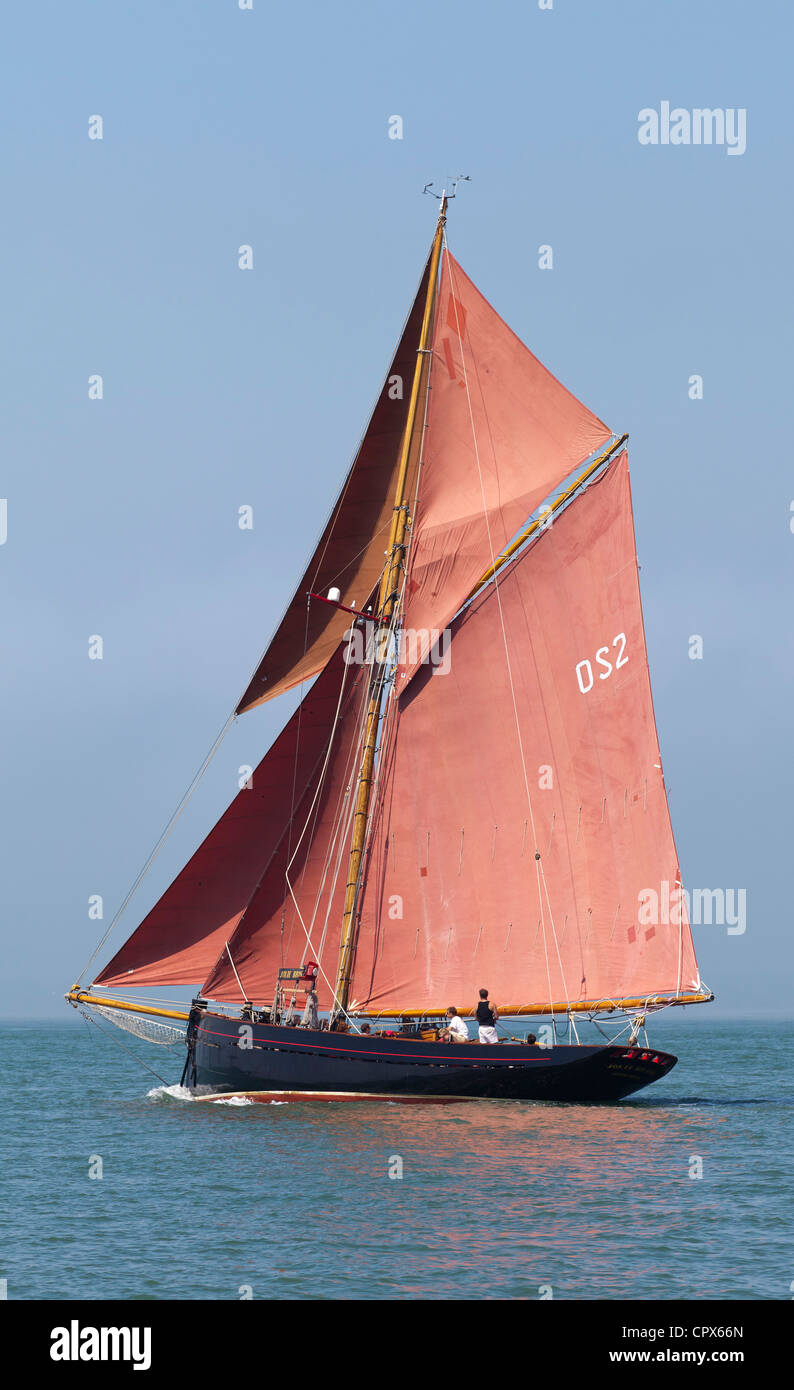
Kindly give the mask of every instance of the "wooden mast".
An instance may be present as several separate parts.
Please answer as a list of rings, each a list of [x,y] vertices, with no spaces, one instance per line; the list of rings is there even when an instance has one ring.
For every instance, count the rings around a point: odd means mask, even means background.
[[[408,472],[417,426],[422,385],[426,380],[425,362],[429,349],[437,290],[438,274],[448,200],[445,193],[441,199],[438,221],[431,250],[426,298],[405,426],[400,449],[397,483],[386,564],[382,576],[377,605],[378,625],[374,643],[375,658],[362,760],[359,773],[344,905],[342,931],[332,1012],[333,1018],[347,1010],[355,933],[354,926],[359,884],[367,832],[372,781],[382,710],[382,699],[386,675],[385,647],[399,601],[405,557],[409,505],[405,495]]]

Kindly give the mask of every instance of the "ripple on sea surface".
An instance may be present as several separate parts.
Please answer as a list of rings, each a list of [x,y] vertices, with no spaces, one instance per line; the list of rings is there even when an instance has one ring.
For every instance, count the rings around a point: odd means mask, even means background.
[[[682,1062],[658,1087],[620,1106],[596,1108],[496,1102],[456,1107],[196,1105],[162,1088],[100,1034],[73,1025],[3,1026],[4,1057],[16,1084],[3,1095],[7,1217],[3,1245],[9,1298],[170,1298],[284,1298],[537,1298],[550,1287],[554,1298],[790,1298],[792,1219],[786,1196],[794,1176],[790,1059],[794,1030],[787,1022],[766,1027],[763,1048],[746,1049],[747,1025],[685,1021],[658,1031]],[[179,1071],[180,1053],[136,1043],[137,1051],[165,1076]],[[102,1180],[88,1178],[90,1155],[103,1157]],[[397,1159],[403,1178],[389,1178]]]

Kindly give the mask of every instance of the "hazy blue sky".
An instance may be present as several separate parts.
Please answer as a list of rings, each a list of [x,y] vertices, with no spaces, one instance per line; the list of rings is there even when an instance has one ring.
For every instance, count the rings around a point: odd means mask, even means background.
[[[358,439],[419,276],[437,211],[422,185],[461,171],[472,176],[449,211],[449,245],[492,303],[549,367],[616,431],[630,430],[633,498],[657,717],[685,883],[747,890],[746,934],[703,925],[694,932],[703,974],[727,1012],[789,1011],[794,947],[791,940],[792,506],[794,487],[789,421],[792,371],[792,5],[761,0],[556,0],[550,12],[530,0],[265,4],[241,12],[236,0],[40,0],[4,8],[2,49],[3,211],[0,232],[4,308],[0,496],[8,499],[8,537],[0,549],[3,648],[2,1011],[8,1015],[64,1014],[60,999],[100,935],[87,913],[89,893],[101,893],[111,916],[242,689],[294,585]],[[122,942],[235,792],[238,765],[257,762],[289,710],[281,702],[239,720],[114,940]],[[641,146],[637,113],[666,99],[674,106],[747,109],[747,152],[731,157],[724,146]],[[104,636],[104,661],[88,661],[88,637]],[[104,400],[88,401],[88,377],[103,374]],[[237,247],[253,245],[254,270],[237,269]],[[538,270],[539,245],[554,246],[554,271]],[[238,530],[237,508],[254,506],[254,531]],[[88,140],[89,116],[103,116],[104,139]],[[703,400],[688,399],[689,376],[703,375]],[[704,659],[689,660],[690,635],[703,636]],[[403,118],[404,139],[388,139],[388,119]]]

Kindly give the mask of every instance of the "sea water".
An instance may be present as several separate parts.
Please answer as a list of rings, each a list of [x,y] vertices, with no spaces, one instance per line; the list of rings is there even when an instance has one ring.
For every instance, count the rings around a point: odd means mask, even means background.
[[[112,1029],[113,1039],[84,1022],[2,1025],[3,1235],[0,1268],[9,1299],[710,1299],[789,1300],[794,1292],[794,1136],[793,1023],[709,1020],[671,1010],[651,1031],[651,1041],[681,1058],[670,1076],[619,1105],[598,1107],[501,1102],[408,1106],[390,1103],[197,1103],[178,1086],[185,1049],[156,1047]],[[125,1048],[160,1074],[152,1076]]]

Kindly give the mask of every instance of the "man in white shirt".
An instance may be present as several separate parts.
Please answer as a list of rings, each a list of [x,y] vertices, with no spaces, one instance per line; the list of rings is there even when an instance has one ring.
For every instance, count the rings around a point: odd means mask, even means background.
[[[446,1016],[447,1020],[446,1027],[442,1033],[442,1039],[454,1043],[466,1043],[470,1042],[468,1030],[464,1021],[458,1014],[455,1006],[449,1006]]]

